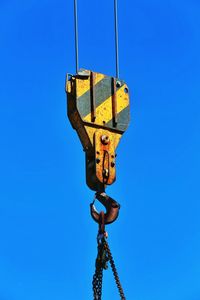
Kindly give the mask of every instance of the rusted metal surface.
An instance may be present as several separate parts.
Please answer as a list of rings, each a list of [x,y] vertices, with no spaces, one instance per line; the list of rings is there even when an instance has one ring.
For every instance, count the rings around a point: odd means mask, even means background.
[[[123,134],[127,128],[129,123],[129,95],[127,86],[124,81],[99,73],[83,69],[81,69],[74,75],[69,74],[66,81],[67,103],[67,114],[73,128],[76,130],[81,142],[86,155],[86,180],[87,184],[92,190],[99,191],[104,191],[106,187],[114,182],[116,177],[115,162],[115,154],[117,146]]]
[[[116,176],[115,161],[115,135],[105,130],[97,130],[95,133],[95,141],[96,163],[96,176],[98,180],[102,182],[106,185],[108,184],[112,184],[115,180]]]
[[[119,214],[120,204],[118,203],[113,199],[104,193],[96,193],[96,197],[106,209],[106,212],[104,216],[104,223],[105,225],[113,223],[117,218]],[[90,205],[90,209],[91,215],[95,222],[97,222],[99,225],[101,222],[101,215],[96,209],[94,203],[91,203]]]
[[[116,127],[117,125],[117,101],[116,86],[116,79],[114,78],[112,78],[112,87],[113,91],[112,100],[112,107],[113,123],[113,127]]]
[[[91,72],[90,77],[90,87],[91,103],[91,121],[94,122],[95,122],[96,116],[96,109],[95,94],[95,73],[93,72]]]

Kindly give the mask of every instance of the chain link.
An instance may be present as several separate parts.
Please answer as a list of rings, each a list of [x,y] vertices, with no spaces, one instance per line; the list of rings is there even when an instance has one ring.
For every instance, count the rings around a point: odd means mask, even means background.
[[[101,300],[102,293],[102,289],[103,273],[103,269],[102,267],[98,267],[96,266],[95,274],[94,274],[92,283],[93,287],[93,294],[94,300]]]
[[[106,253],[104,249],[104,246],[102,242],[102,237],[98,234],[97,238],[98,248],[98,252],[95,264],[95,273],[93,277],[93,283],[92,281],[93,287],[93,292],[94,300],[101,300],[102,292],[103,271],[103,268],[106,268],[106,261],[105,259]]]
[[[117,286],[121,299],[122,300],[126,300],[123,290],[119,277],[115,264],[114,260],[112,255],[108,244],[106,240],[104,238],[104,248],[108,256],[108,257],[112,270],[115,280]]]
[[[109,261],[111,266],[111,267],[115,280],[121,299],[122,300],[126,300],[121,283],[119,277],[115,264],[114,260],[112,255],[108,244],[105,238],[106,237],[104,237],[99,240],[98,238],[98,254],[96,260],[95,270],[95,274],[93,275],[93,279],[92,283],[93,287],[93,299],[96,300],[101,300],[102,294],[103,273],[103,269],[107,269],[107,261]]]

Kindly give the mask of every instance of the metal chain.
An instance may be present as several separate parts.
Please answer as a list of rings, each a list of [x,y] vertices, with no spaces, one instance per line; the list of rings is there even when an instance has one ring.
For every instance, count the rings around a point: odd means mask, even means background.
[[[102,267],[98,268],[96,266],[95,274],[94,274],[92,283],[93,285],[93,294],[94,300],[101,300],[102,293],[102,289],[103,273],[103,269]]]
[[[103,271],[103,269],[107,269],[107,261],[109,261],[111,266],[112,270],[115,280],[121,299],[122,300],[126,300],[121,284],[115,264],[114,260],[111,253],[109,246],[104,236],[100,238],[101,239],[97,238],[98,242],[98,254],[96,259],[95,272],[92,283],[93,287],[93,294],[94,300],[101,300],[102,294]]]
[[[111,253],[109,246],[106,240],[104,239],[103,245],[104,243],[104,248],[108,256],[108,260],[109,259],[112,270],[115,280],[117,286],[121,299],[122,300],[126,300],[123,290],[119,277],[115,264],[114,260]]]
[[[102,242],[102,235],[98,234],[97,238],[98,248],[98,252],[95,264],[95,274],[94,274],[92,283],[93,287],[93,294],[94,300],[101,300],[102,292],[103,273],[103,269],[106,269],[107,267],[107,263],[106,265],[107,260],[106,257],[106,253],[104,249],[104,245]]]

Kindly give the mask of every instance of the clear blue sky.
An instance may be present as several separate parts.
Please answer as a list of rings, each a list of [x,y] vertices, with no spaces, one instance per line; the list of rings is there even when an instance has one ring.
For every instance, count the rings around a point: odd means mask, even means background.
[[[96,255],[96,237],[97,227],[89,215],[89,204],[93,198],[93,192],[88,189],[85,183],[85,167],[84,154],[76,133],[72,129],[66,117],[65,74],[74,72],[73,0],[27,0],[0,0],[0,7],[0,215],[0,300],[85,300],[92,299],[91,283]],[[122,206],[118,221],[108,228],[110,244],[128,300],[200,300],[200,190],[199,186],[200,166],[200,2],[196,0],[143,0],[125,1],[119,0],[120,77],[128,83],[131,94],[131,125],[121,141],[117,153],[117,182],[107,190]],[[79,0],[80,66],[110,75],[114,75],[113,1]],[[110,270],[105,273],[103,299],[109,300],[119,299]]]

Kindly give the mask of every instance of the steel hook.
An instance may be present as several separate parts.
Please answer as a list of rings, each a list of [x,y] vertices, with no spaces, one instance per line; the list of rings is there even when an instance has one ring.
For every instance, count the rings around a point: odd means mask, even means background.
[[[118,203],[113,199],[104,193],[105,192],[101,193],[97,192],[95,195],[95,198],[106,208],[106,212],[104,215],[104,223],[105,225],[113,223],[117,218],[119,214],[120,204]],[[96,209],[94,204],[95,200],[90,205],[90,211],[91,215],[95,222],[97,222],[99,225],[101,221],[101,213],[99,213]]]

